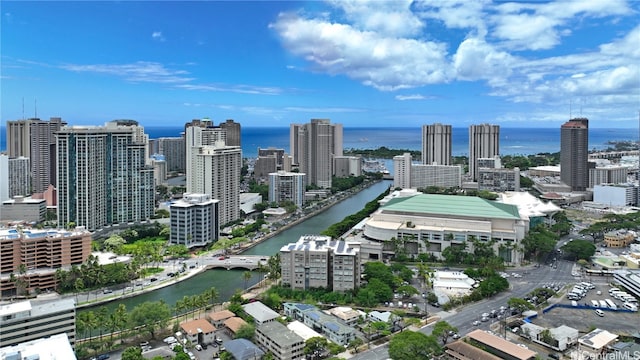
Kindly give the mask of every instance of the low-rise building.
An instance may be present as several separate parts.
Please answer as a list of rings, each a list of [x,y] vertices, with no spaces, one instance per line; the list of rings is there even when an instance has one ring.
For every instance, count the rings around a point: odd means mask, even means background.
[[[264,351],[247,339],[241,338],[239,339],[230,340],[225,342],[225,347],[226,351],[232,355],[233,359],[238,360],[260,360],[265,355]]]
[[[476,280],[471,279],[464,273],[460,271],[443,271],[439,270],[434,273],[433,289],[442,292],[449,296],[461,296],[469,294],[472,290]]]
[[[593,202],[611,207],[638,206],[638,201],[639,187],[634,184],[627,183],[625,184],[601,184],[593,186]]]
[[[185,337],[189,341],[193,344],[213,343],[215,340],[215,334],[216,328],[208,321],[204,319],[197,319],[195,320],[189,321],[181,323],[180,326]]]
[[[75,301],[72,297],[64,299],[51,301],[24,301],[8,303],[0,306],[0,347],[11,346],[64,333],[72,347],[75,343],[76,336],[75,329],[76,322]]]
[[[618,230],[616,231],[611,231],[604,234],[604,241],[607,247],[615,248],[626,247],[635,241],[636,234],[628,231]]]
[[[484,350],[502,359],[509,360],[534,360],[538,354],[531,350],[523,348],[498,336],[493,335],[481,330],[475,330],[466,335],[468,343]]]
[[[256,325],[261,325],[276,320],[280,315],[259,301],[254,301],[256,302],[251,302],[242,306],[245,312],[254,319]]]
[[[322,335],[309,327],[303,323],[297,320],[287,323],[287,328],[303,338],[305,342],[309,339],[315,337],[322,337]]]
[[[355,325],[362,316],[360,312],[349,307],[335,307],[325,311],[329,314],[334,316],[347,325],[351,326]]]
[[[248,325],[248,323],[241,318],[239,317],[233,317],[225,320],[223,324],[224,328],[227,330],[230,336],[235,337],[235,336],[240,329],[244,326]]]
[[[607,351],[607,347],[612,344],[618,339],[618,335],[614,334],[602,329],[598,328],[578,339],[578,353],[580,354],[585,358],[591,358],[595,359],[604,358],[602,357]]]
[[[338,321],[333,317],[321,311],[314,306],[305,304],[292,303],[283,304],[285,314],[294,319],[302,322],[313,330],[322,334],[335,343],[345,346],[352,340],[355,339],[355,329]]]
[[[547,329],[532,323],[525,323],[520,326],[523,335],[535,342],[558,351],[564,351],[577,343],[579,335],[579,330],[564,325],[554,328]],[[544,341],[545,331],[548,331],[549,337],[549,342]]]
[[[217,328],[221,328],[222,327],[224,322],[228,319],[236,316],[234,313],[228,310],[222,310],[220,311],[207,313],[206,317],[210,322],[211,324]]]
[[[289,329],[284,325],[276,321],[271,321],[266,323],[260,324],[256,327],[255,338],[257,343],[265,352],[269,352],[278,360],[293,360],[304,359],[304,349],[305,343],[304,339]]]

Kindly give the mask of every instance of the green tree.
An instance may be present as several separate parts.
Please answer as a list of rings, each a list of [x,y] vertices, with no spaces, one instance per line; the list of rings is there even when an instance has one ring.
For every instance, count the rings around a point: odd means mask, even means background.
[[[520,298],[513,297],[508,300],[507,304],[510,308],[515,309],[520,313],[521,313],[527,310],[531,310],[534,309],[534,305],[525,300],[521,298]]]
[[[252,341],[255,333],[255,326],[251,324],[243,324],[238,330],[235,335],[235,339],[242,338]]]
[[[327,349],[328,345],[328,340],[324,337],[313,337],[305,341],[305,344],[303,352],[307,357],[309,359],[313,360],[321,358],[323,353]]]
[[[429,336],[419,332],[405,331],[394,336],[389,343],[389,355],[392,359],[397,360],[431,359],[435,355],[441,354],[442,350],[435,336]]]
[[[377,279],[392,288],[394,285],[394,276],[391,270],[388,266],[381,262],[367,262],[364,267],[364,271],[365,279],[368,283],[371,279]]]
[[[348,347],[348,348],[352,350],[353,353],[357,353],[359,347],[363,345],[364,343],[362,339],[360,338],[355,338],[349,342]]]
[[[131,325],[134,327],[144,327],[150,334],[152,338],[154,338],[156,329],[163,329],[166,327],[171,315],[169,307],[164,301],[158,301],[156,302],[145,302],[135,307],[131,312],[129,316]]]
[[[571,257],[575,257],[575,259],[588,259],[595,254],[596,246],[589,241],[578,239],[568,242],[568,243],[561,248],[567,256]]]
[[[432,333],[433,336],[440,338],[443,344],[447,343],[448,339],[453,333],[457,333],[458,329],[450,324],[446,321],[438,321],[434,326]]]
[[[141,348],[137,346],[132,346],[134,347],[130,347],[126,348],[122,354],[122,360],[144,360],[144,358],[142,354],[142,350]]]

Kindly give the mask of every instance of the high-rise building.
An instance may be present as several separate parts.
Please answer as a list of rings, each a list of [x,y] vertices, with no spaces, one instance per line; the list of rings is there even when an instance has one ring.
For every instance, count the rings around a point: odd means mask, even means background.
[[[334,176],[339,177],[362,176],[362,164],[363,162],[361,156],[346,156],[334,156]]]
[[[209,194],[212,198],[220,200],[219,207],[220,226],[236,220],[240,218],[240,182],[242,162],[242,150],[238,147],[226,146],[222,143],[217,146],[206,145],[188,148],[189,155],[187,173],[187,192],[192,193]]]
[[[279,203],[283,201],[290,201],[300,208],[304,205],[305,185],[305,173],[298,173],[279,171],[278,172],[269,173],[269,202]]]
[[[520,191],[520,171],[518,167],[512,169],[502,168],[498,168],[480,167],[478,170],[478,190],[486,190],[496,192]]]
[[[148,136],[144,133],[144,129],[132,120],[117,120],[108,123],[104,126],[64,127],[56,134],[57,145],[58,182],[57,187],[57,211],[58,225],[63,227],[70,223],[82,226],[91,231],[113,224],[144,221],[154,216],[155,204],[154,169],[146,165]]]
[[[24,157],[28,157],[30,161],[32,188],[32,193],[41,193],[45,191],[50,184],[56,184],[56,166],[55,162],[56,156],[55,144],[56,144],[54,133],[67,123],[60,118],[56,117],[52,117],[49,121],[45,121],[35,118],[25,120],[7,121],[7,151],[10,158]]]
[[[165,137],[161,138],[155,139],[157,146],[156,152],[164,156],[166,163],[168,172],[185,172],[186,168],[186,158],[185,139],[182,137]]]
[[[562,182],[571,187],[572,191],[586,191],[589,184],[588,145],[588,119],[584,118],[575,118],[568,121],[561,126],[561,149],[560,153],[561,177]]]
[[[238,146],[230,146],[227,141],[229,135],[235,137],[235,131],[239,131],[240,125],[230,120],[225,123],[225,127],[215,127],[211,121],[206,120],[194,120],[186,126],[185,132],[186,154],[186,164],[187,192],[192,193],[209,194],[214,199],[219,199],[219,225],[223,225],[236,220],[240,218],[240,182],[242,163],[242,149]]]
[[[436,123],[434,124],[422,126],[422,164],[429,165],[437,164],[440,165],[450,165],[452,157],[452,126]]]
[[[236,123],[233,119],[228,119],[218,126],[226,131],[226,146],[234,146],[241,147],[241,127],[240,123]]]
[[[399,188],[411,188],[411,173],[412,157],[410,153],[405,153],[401,155],[394,156],[393,161],[394,172],[393,176],[394,182],[394,187]]]
[[[594,186],[602,184],[621,184],[629,182],[628,176],[629,168],[625,166],[619,166],[614,165],[610,166],[596,166],[592,168],[589,168],[589,188],[594,188]]]
[[[182,199],[175,202],[170,205],[170,225],[171,229],[169,243],[184,245],[188,248],[205,246],[218,240],[219,236],[219,215],[218,208],[219,200],[213,200],[209,194],[197,194],[185,193]]]
[[[284,160],[285,156],[284,149],[268,148],[266,149],[258,148],[258,156],[254,163],[253,174],[254,179],[259,183],[268,183],[268,178],[270,173],[276,172],[284,170]]]
[[[342,124],[331,124],[329,119],[312,119],[310,123],[301,125],[295,124],[291,124],[290,129],[290,150],[295,163],[297,161],[300,171],[307,174],[307,183],[316,185],[323,188],[330,188],[333,174],[333,156],[343,156],[343,129]]]
[[[500,129],[498,125],[482,124],[478,125],[471,125],[469,128],[469,176],[473,181],[477,180],[478,158],[491,158],[499,155],[499,135]]]
[[[12,198],[16,196],[27,196],[32,193],[31,188],[32,185],[31,178],[30,159],[26,157],[19,157],[17,158],[11,158],[8,160],[9,196]]]

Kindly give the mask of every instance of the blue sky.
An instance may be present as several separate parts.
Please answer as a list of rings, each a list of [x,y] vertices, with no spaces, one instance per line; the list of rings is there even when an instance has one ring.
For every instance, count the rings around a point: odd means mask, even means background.
[[[167,1],[113,2],[81,1],[1,1],[1,115],[3,121],[23,118],[36,114],[41,118],[60,116],[71,124],[100,124],[116,118],[134,119],[146,126],[177,126],[195,118],[209,117],[217,123],[231,117],[245,126],[286,126],[316,118],[327,118],[350,127],[385,126],[416,126],[437,122],[463,126],[487,122],[507,127],[557,127],[571,116],[589,117],[591,127],[637,127],[640,99],[640,1],[608,0],[545,2],[498,2],[465,0],[391,1],[335,1],[259,1],[249,2],[215,1],[171,2]]]

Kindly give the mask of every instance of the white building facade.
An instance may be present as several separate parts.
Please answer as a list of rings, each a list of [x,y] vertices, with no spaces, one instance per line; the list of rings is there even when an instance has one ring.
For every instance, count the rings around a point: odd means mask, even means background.
[[[170,205],[170,243],[184,245],[188,248],[205,246],[218,240],[219,236],[219,201],[211,198],[209,194],[197,194],[185,193],[181,199]]]
[[[279,203],[283,201],[290,201],[300,208],[304,206],[305,182],[306,174],[302,173],[287,172],[283,171],[280,171],[269,174],[269,197],[268,201],[271,203]]]

